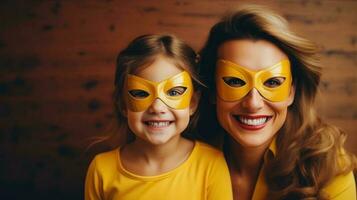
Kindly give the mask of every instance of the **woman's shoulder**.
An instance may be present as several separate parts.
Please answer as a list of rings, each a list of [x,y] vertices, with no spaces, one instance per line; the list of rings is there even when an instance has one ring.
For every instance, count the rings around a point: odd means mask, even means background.
[[[346,174],[339,175],[333,178],[327,186],[323,189],[326,194],[332,199],[337,200],[352,199],[350,200],[356,199],[356,185],[354,176],[353,171],[351,171]]]

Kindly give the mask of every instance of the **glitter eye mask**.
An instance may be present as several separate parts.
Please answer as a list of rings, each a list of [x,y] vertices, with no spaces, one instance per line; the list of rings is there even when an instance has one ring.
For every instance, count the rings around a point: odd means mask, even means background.
[[[216,84],[217,92],[220,98],[226,101],[235,101],[241,99],[246,95],[254,88],[256,88],[262,96],[266,99],[270,101],[275,102],[283,101],[289,96],[292,82],[292,78],[289,60],[285,59],[274,65],[264,69],[258,71],[254,71],[242,66],[232,62],[225,60],[221,59],[217,61],[216,76]]]
[[[134,75],[128,74],[126,81],[126,87],[127,99],[126,97],[128,108],[133,111],[137,112],[146,110],[153,102],[157,97],[168,106],[174,109],[183,109],[188,107],[190,103],[193,92],[193,87],[192,83],[191,78],[188,72],[184,71],[160,82],[154,82]]]

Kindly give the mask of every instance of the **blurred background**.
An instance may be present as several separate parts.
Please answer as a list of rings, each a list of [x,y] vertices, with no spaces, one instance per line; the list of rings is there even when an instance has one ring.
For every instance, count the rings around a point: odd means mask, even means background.
[[[90,0],[86,1],[72,0],[55,1],[51,0],[0,0],[0,199],[82,199],[84,178],[88,164],[95,154],[109,148],[104,146],[96,146],[87,150],[91,137],[104,135],[113,117],[111,96],[116,57],[119,51],[138,35],[150,33],[174,33],[198,50],[202,47],[208,34],[209,29],[220,17],[227,10],[243,4],[255,3],[269,6],[281,13],[290,23],[293,30],[314,41],[322,48],[320,54],[324,68],[324,73],[317,105],[319,112],[324,119],[339,126],[348,133],[347,148],[356,154],[357,150],[357,65],[357,0],[310,0],[252,1],[198,0],[194,1],[164,0],[140,1]]]

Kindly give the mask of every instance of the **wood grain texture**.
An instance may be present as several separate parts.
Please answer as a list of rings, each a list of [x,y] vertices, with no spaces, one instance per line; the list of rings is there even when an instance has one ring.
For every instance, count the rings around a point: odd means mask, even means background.
[[[83,194],[83,181],[88,163],[95,153],[108,147],[102,146],[87,151],[88,139],[94,136],[103,135],[108,131],[108,126],[114,118],[111,99],[116,57],[119,51],[138,35],[150,33],[174,33],[198,50],[203,46],[210,28],[226,11],[243,4],[239,1],[216,1],[204,0],[188,1],[168,0],[138,1],[93,0],[87,1],[60,1],[40,0],[32,1],[17,0],[0,2],[0,151],[0,165],[0,199],[14,199],[27,196],[34,196],[38,199],[81,199]],[[324,73],[317,104],[319,114],[328,121],[342,128],[348,135],[346,146],[352,152],[357,153],[357,73],[357,0],[323,0],[272,1],[255,0],[243,2],[267,5],[281,13],[290,23],[293,30],[317,43],[321,48],[320,56],[324,67]]]

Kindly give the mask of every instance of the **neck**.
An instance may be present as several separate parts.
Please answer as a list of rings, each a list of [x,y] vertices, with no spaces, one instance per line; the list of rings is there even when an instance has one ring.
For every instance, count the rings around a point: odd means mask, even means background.
[[[173,138],[169,141],[163,144],[161,144],[155,145],[139,139],[138,138],[132,143],[131,148],[135,153],[137,157],[143,159],[144,161],[149,163],[154,162],[158,162],[166,160],[173,157],[179,151],[177,151],[186,141],[185,139],[179,136],[177,138]]]
[[[228,142],[228,148],[229,146],[228,153],[228,157],[230,165],[231,170],[232,170],[239,174],[249,174],[254,176],[257,175],[260,169],[263,162],[265,152],[269,146],[270,142],[266,144],[260,146],[254,147],[245,147],[240,144],[237,142],[232,138],[230,138]]]
[[[156,145],[147,142],[138,138],[133,142],[126,145],[121,149],[121,160],[124,168],[136,174],[146,176],[157,175],[171,170],[178,166],[186,160],[190,154],[193,148],[194,144],[193,142],[182,137],[178,136],[171,139],[164,144]]]

